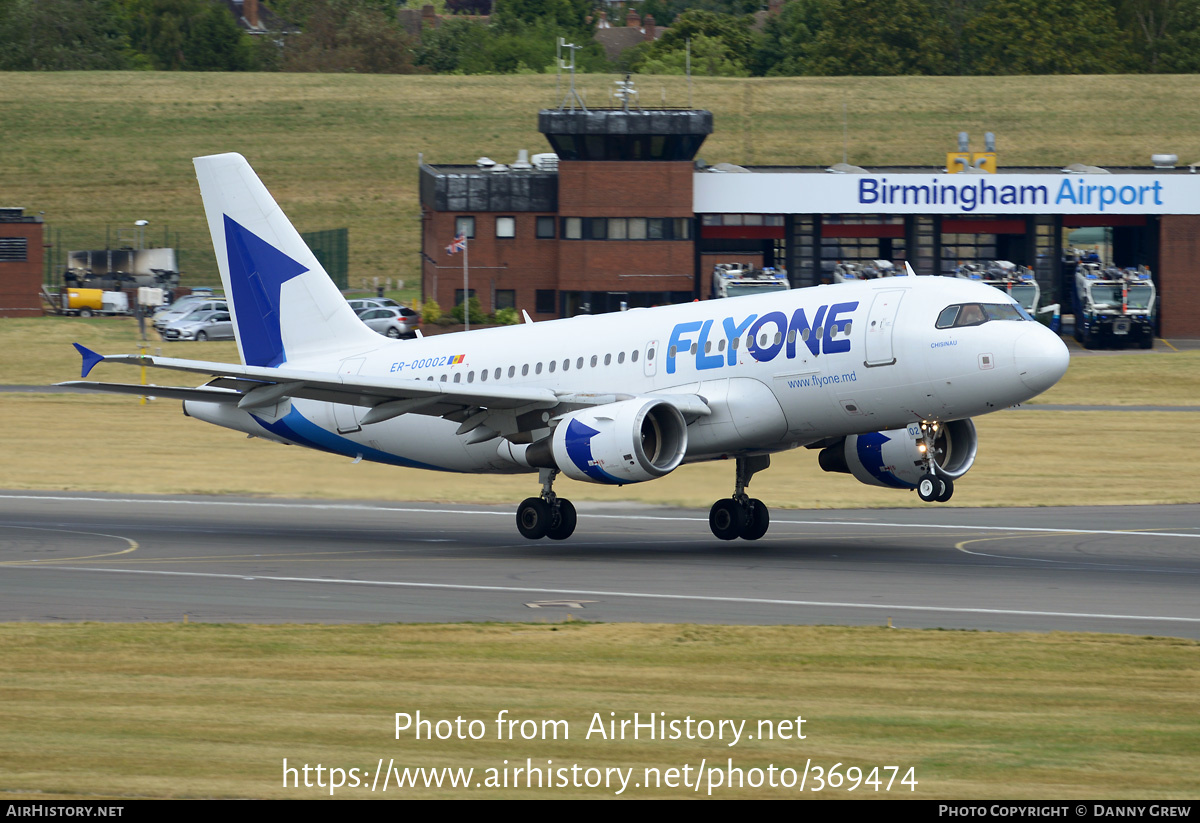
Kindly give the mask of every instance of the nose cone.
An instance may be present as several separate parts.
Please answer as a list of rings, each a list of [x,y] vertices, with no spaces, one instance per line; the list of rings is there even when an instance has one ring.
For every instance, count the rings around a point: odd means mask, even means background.
[[[1033,326],[1017,339],[1014,352],[1015,364],[1021,380],[1032,391],[1034,396],[1051,388],[1066,372],[1069,362],[1069,352],[1066,346],[1058,336],[1044,326]]]

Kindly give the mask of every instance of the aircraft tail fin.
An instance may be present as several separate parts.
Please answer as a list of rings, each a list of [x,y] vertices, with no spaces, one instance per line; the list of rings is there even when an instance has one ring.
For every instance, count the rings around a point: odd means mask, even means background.
[[[380,337],[364,326],[243,156],[235,152],[194,158],[194,162],[224,289],[230,304],[242,363],[255,366],[276,366],[299,357],[379,346]]]

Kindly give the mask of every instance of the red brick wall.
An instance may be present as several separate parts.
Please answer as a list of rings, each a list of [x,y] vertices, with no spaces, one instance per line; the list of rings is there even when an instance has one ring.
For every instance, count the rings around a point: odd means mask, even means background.
[[[606,241],[565,240],[560,243],[561,272],[559,281],[561,290],[598,291],[690,291],[693,287],[694,246],[688,241]]]
[[[1161,335],[1165,338],[1200,338],[1200,215],[1166,215],[1161,218],[1159,270],[1156,274],[1159,302]]]
[[[564,216],[595,217],[692,217],[693,164],[688,162],[559,161],[559,213]]]
[[[536,316],[536,289],[559,289],[557,281],[559,242],[555,239],[536,239],[536,218],[543,215],[528,213],[469,213],[425,211],[424,250],[434,261],[424,260],[425,299],[436,299],[444,314],[454,307],[455,290],[462,288],[463,253],[448,254],[445,248],[454,238],[456,216],[475,216],[475,237],[468,241],[469,283],[486,314],[495,310],[492,304],[493,289],[516,289],[516,308]],[[496,217],[509,216],[515,218],[516,236],[512,238],[496,238]],[[549,313],[542,318],[557,316]]]
[[[27,260],[22,262],[0,262],[0,316],[34,316],[42,313],[42,304],[39,296],[43,274],[43,223],[0,223],[0,237],[24,237],[27,241]]]

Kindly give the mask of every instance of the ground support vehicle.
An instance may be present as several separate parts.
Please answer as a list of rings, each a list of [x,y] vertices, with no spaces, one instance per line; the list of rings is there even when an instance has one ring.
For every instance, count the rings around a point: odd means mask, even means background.
[[[839,262],[835,265],[833,277],[835,282],[850,282],[896,276],[906,276],[905,272],[897,269],[891,261],[878,259],[867,263]]]
[[[64,288],[60,295],[62,314],[84,317],[99,316],[127,315],[131,312],[128,296],[123,292],[81,288]]]
[[[956,276],[993,286],[1007,293],[1032,315],[1037,315],[1040,298],[1040,289],[1032,269],[1026,266],[1020,266],[1006,260],[970,262],[962,264],[955,270]]]
[[[1146,349],[1152,348],[1154,336],[1154,321],[1156,310],[1156,292],[1149,269],[1144,266],[1125,269],[1104,266],[1095,262],[1080,262],[1076,268],[1074,302],[1075,324],[1075,338],[1086,348],[1125,348],[1135,346]]]
[[[772,267],[756,269],[748,265],[733,263],[719,263],[714,268],[711,297],[715,299],[788,290],[790,287],[785,270]]]

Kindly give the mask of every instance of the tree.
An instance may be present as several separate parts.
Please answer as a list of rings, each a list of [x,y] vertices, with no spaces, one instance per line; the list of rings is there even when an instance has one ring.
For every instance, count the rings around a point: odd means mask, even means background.
[[[122,28],[120,15],[109,0],[8,0],[0,4],[0,70],[85,70],[122,69],[130,67],[127,52],[128,41]]]
[[[868,0],[828,0],[822,14],[824,22],[811,47],[807,73],[826,75],[943,75],[949,67],[946,58],[951,46],[951,33],[944,20],[934,16],[928,3],[923,0],[895,0],[886,4]]]
[[[510,31],[528,24],[543,23],[569,37],[590,37],[592,28],[588,19],[593,10],[593,3],[589,0],[502,0],[495,5],[492,21],[501,31]]]
[[[1120,0],[1115,4],[1118,25],[1126,40],[1131,57],[1136,61],[1136,68],[1146,72],[1193,73],[1200,71],[1200,0]]]
[[[132,47],[149,61],[151,67],[162,70],[213,71],[243,71],[253,68],[253,47],[225,6],[201,0],[125,0],[126,27]]]
[[[691,70],[694,75],[705,76],[747,77],[751,74],[742,57],[733,54],[724,41],[698,33],[691,41]],[[645,57],[638,68],[639,73],[650,75],[684,75],[686,70],[687,50],[664,51],[660,57]]]
[[[346,72],[407,74],[415,71],[411,46],[407,36],[395,20],[389,18],[377,5],[349,0],[314,0],[303,10],[305,21],[303,34],[285,39],[281,65],[285,71],[304,72]]]
[[[418,65],[439,73],[483,74],[520,72],[525,71],[542,72],[554,66],[557,38],[567,34],[548,18],[528,23],[511,18],[506,25],[501,25],[462,19],[445,20],[438,28],[425,30],[415,61]],[[576,55],[576,66],[581,71],[603,70],[608,67],[602,49],[593,39],[579,41],[583,47]]]
[[[750,28],[750,17],[739,17],[696,9],[679,15],[664,35],[640,53],[635,69],[638,73],[682,73],[688,41],[692,42],[694,72],[700,74],[712,72],[732,76],[749,76],[749,62],[755,51],[757,36]],[[703,64],[696,60],[703,49]]]
[[[817,37],[824,27],[828,3],[824,0],[793,0],[784,5],[779,14],[767,18],[763,34],[751,66],[753,74],[761,76],[794,76],[810,73],[808,63],[811,58],[811,52]]]
[[[736,16],[751,15],[766,5],[762,0],[646,0],[637,7],[643,17],[647,14],[653,15],[657,26],[671,26],[677,16],[687,11],[705,11]],[[623,20],[616,20],[616,24],[623,24]]]
[[[975,75],[1052,74],[1101,74],[1121,72],[1128,68],[1128,54],[1121,46],[1115,17],[1111,5],[1085,0],[988,0],[978,15],[967,24],[964,31],[968,70]]]

